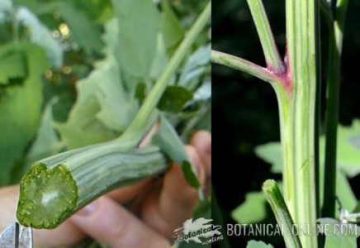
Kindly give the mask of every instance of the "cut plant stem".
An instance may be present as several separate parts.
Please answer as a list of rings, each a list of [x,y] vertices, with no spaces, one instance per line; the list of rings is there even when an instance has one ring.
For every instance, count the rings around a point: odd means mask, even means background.
[[[30,170],[23,178],[20,185],[20,198],[18,206],[17,215],[18,220],[22,225],[38,228],[55,228],[76,211],[83,207],[100,195],[115,188],[136,182],[144,178],[153,176],[161,173],[166,170],[167,166],[166,160],[158,148],[152,147],[132,150],[130,152],[117,142],[108,142],[59,154],[40,161],[33,165]]]
[[[339,0],[337,4],[336,20],[328,19],[329,37],[328,66],[327,81],[327,95],[326,124],[325,122],[326,130],[325,161],[326,169],[324,173],[324,202],[322,210],[322,216],[327,217],[335,217],[336,186],[337,148],[337,132],[338,122],[339,102],[340,82],[341,60],[340,62],[342,47],[344,25],[348,2],[348,0]]]
[[[268,68],[274,71],[279,74],[284,73],[285,69],[283,62],[277,48],[273,34],[271,30],[270,24],[263,5],[262,0],[247,0],[252,16],[256,26],[257,32],[258,33],[263,50],[265,58]]]
[[[182,61],[197,37],[210,19],[210,2],[189,31],[146,99],[135,118],[124,134],[114,141],[73,150],[53,156],[35,163],[23,178],[20,184],[20,196],[17,213],[18,220],[21,224],[38,228],[54,228],[76,211],[91,201],[114,188],[136,182],[141,179],[159,174],[167,168],[165,159],[157,148],[136,149],[137,147],[155,119],[156,115],[156,106],[164,91],[168,82]]]
[[[175,52],[164,71],[161,75],[145,100],[139,111],[133,121],[122,136],[119,138],[122,140],[130,140],[133,142],[138,143],[141,139],[144,134],[142,131],[146,129],[149,119],[153,113],[158,103],[170,80],[198,36],[210,20],[211,10],[211,3],[209,2],[204,9],[201,14],[186,35],[184,39]]]
[[[297,248],[301,248],[300,240],[296,234],[295,229],[296,229],[283,197],[279,188],[277,184],[274,180],[266,180],[263,185],[262,189],[264,193],[266,198],[270,205],[274,213],[276,219],[278,223],[282,228],[282,233],[285,241],[286,247]]]

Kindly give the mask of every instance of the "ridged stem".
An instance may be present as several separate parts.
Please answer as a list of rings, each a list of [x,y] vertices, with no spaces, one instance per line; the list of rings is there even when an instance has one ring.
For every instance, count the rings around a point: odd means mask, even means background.
[[[20,198],[17,213],[17,218],[22,225],[40,228],[54,228],[60,224],[67,218],[81,208],[99,196],[115,188],[136,182],[144,178],[156,175],[166,170],[167,166],[166,160],[158,148],[152,147],[128,151],[128,148],[124,150],[122,145],[117,142],[109,142],[59,154],[40,161],[33,165],[30,170],[23,178],[20,185]]]
[[[263,185],[262,189],[268,202],[269,203],[277,221],[277,222],[281,227],[282,233],[285,241],[286,247],[291,248],[301,248],[300,240],[296,234],[296,229],[283,197],[281,192],[278,186],[274,180],[266,180]]]
[[[286,22],[288,53],[288,68],[290,76],[294,86],[293,96],[291,110],[289,114],[289,119],[291,120],[292,132],[290,136],[286,136],[285,139],[292,143],[292,149],[290,157],[292,157],[292,163],[285,162],[285,167],[289,168],[296,180],[284,179],[287,183],[284,186],[285,199],[295,203],[289,205],[290,211],[296,225],[309,227],[309,232],[313,234],[316,222],[317,211],[316,206],[315,151],[315,110],[317,79],[316,66],[316,30],[316,5],[315,1],[301,0],[286,0]],[[304,234],[299,237],[304,248],[317,248],[317,239],[315,235],[304,235]],[[291,175],[285,173],[284,177]]]

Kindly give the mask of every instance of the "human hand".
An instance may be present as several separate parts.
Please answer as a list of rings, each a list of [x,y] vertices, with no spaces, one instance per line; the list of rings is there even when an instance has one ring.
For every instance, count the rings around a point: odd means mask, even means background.
[[[89,236],[102,243],[114,248],[132,247],[136,248],[169,247],[172,233],[175,229],[181,226],[184,221],[190,217],[198,201],[198,193],[187,184],[179,166],[172,166],[162,179],[150,179],[136,184],[132,186],[116,190],[100,198],[81,210],[67,221],[54,230],[34,230],[36,245],[40,247],[67,247],[75,245],[85,237]],[[195,134],[187,148],[188,155],[195,166],[201,183],[205,188],[209,187],[209,182],[211,171],[211,137],[209,133],[201,131]],[[8,187],[0,191],[0,230],[12,222],[18,197],[18,187]],[[128,208],[119,205],[126,203]]]

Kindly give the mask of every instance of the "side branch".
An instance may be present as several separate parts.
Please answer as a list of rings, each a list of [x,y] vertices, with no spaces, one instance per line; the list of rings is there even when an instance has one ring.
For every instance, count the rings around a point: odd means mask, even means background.
[[[264,81],[272,83],[275,82],[282,80],[279,77],[269,70],[256,64],[241,58],[221,52],[216,51],[212,50],[211,53],[211,59],[213,63],[219,64],[247,73]]]
[[[283,73],[285,71],[285,67],[282,60],[277,48],[273,34],[271,30],[270,24],[267,16],[265,10],[262,0],[247,0],[250,9],[260,40],[264,54],[267,66],[279,74]]]

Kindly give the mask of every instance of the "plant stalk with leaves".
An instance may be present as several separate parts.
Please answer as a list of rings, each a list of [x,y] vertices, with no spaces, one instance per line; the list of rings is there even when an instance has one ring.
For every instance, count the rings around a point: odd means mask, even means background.
[[[20,197],[17,214],[18,219],[23,225],[41,228],[54,228],[79,209],[94,199],[116,187],[132,183],[144,178],[156,175],[167,169],[166,159],[158,147],[138,148],[139,144],[156,120],[159,114],[156,109],[158,103],[174,73],[181,63],[192,45],[209,20],[210,14],[210,3],[208,3],[175,52],[161,75],[145,100],[135,118],[123,134],[116,140],[68,151],[42,160],[34,164],[30,170],[24,177],[20,185]]]
[[[316,131],[317,99],[321,94],[316,93],[320,80],[317,76],[320,63],[317,44],[319,38],[318,19],[320,15],[318,1],[286,0],[286,26],[287,48],[284,60],[280,56],[261,0],[247,0],[262,46],[267,66],[263,67],[238,57],[212,50],[212,61],[247,73],[270,83],[276,93],[279,109],[282,154],[283,158],[283,182],[284,199],[290,215],[286,218],[288,224],[293,222],[300,227],[307,228],[308,235],[299,233],[301,245],[287,232],[283,232],[287,247],[297,247],[314,248],[318,247],[318,240],[315,234],[316,222],[320,207],[319,193],[320,188],[318,170],[318,135]],[[330,38],[329,57],[328,95],[326,133],[327,137],[325,181],[324,211],[327,217],[333,217],[335,208],[336,148],[336,136],[338,104],[339,66],[343,26],[347,1],[338,1],[336,13],[338,20],[329,15]],[[279,222],[279,213],[284,206],[279,207],[270,195],[269,188],[273,188],[272,183],[266,182],[263,189],[275,213],[276,218]],[[281,194],[276,194],[276,198],[282,198]],[[331,11],[324,1],[326,10]]]

